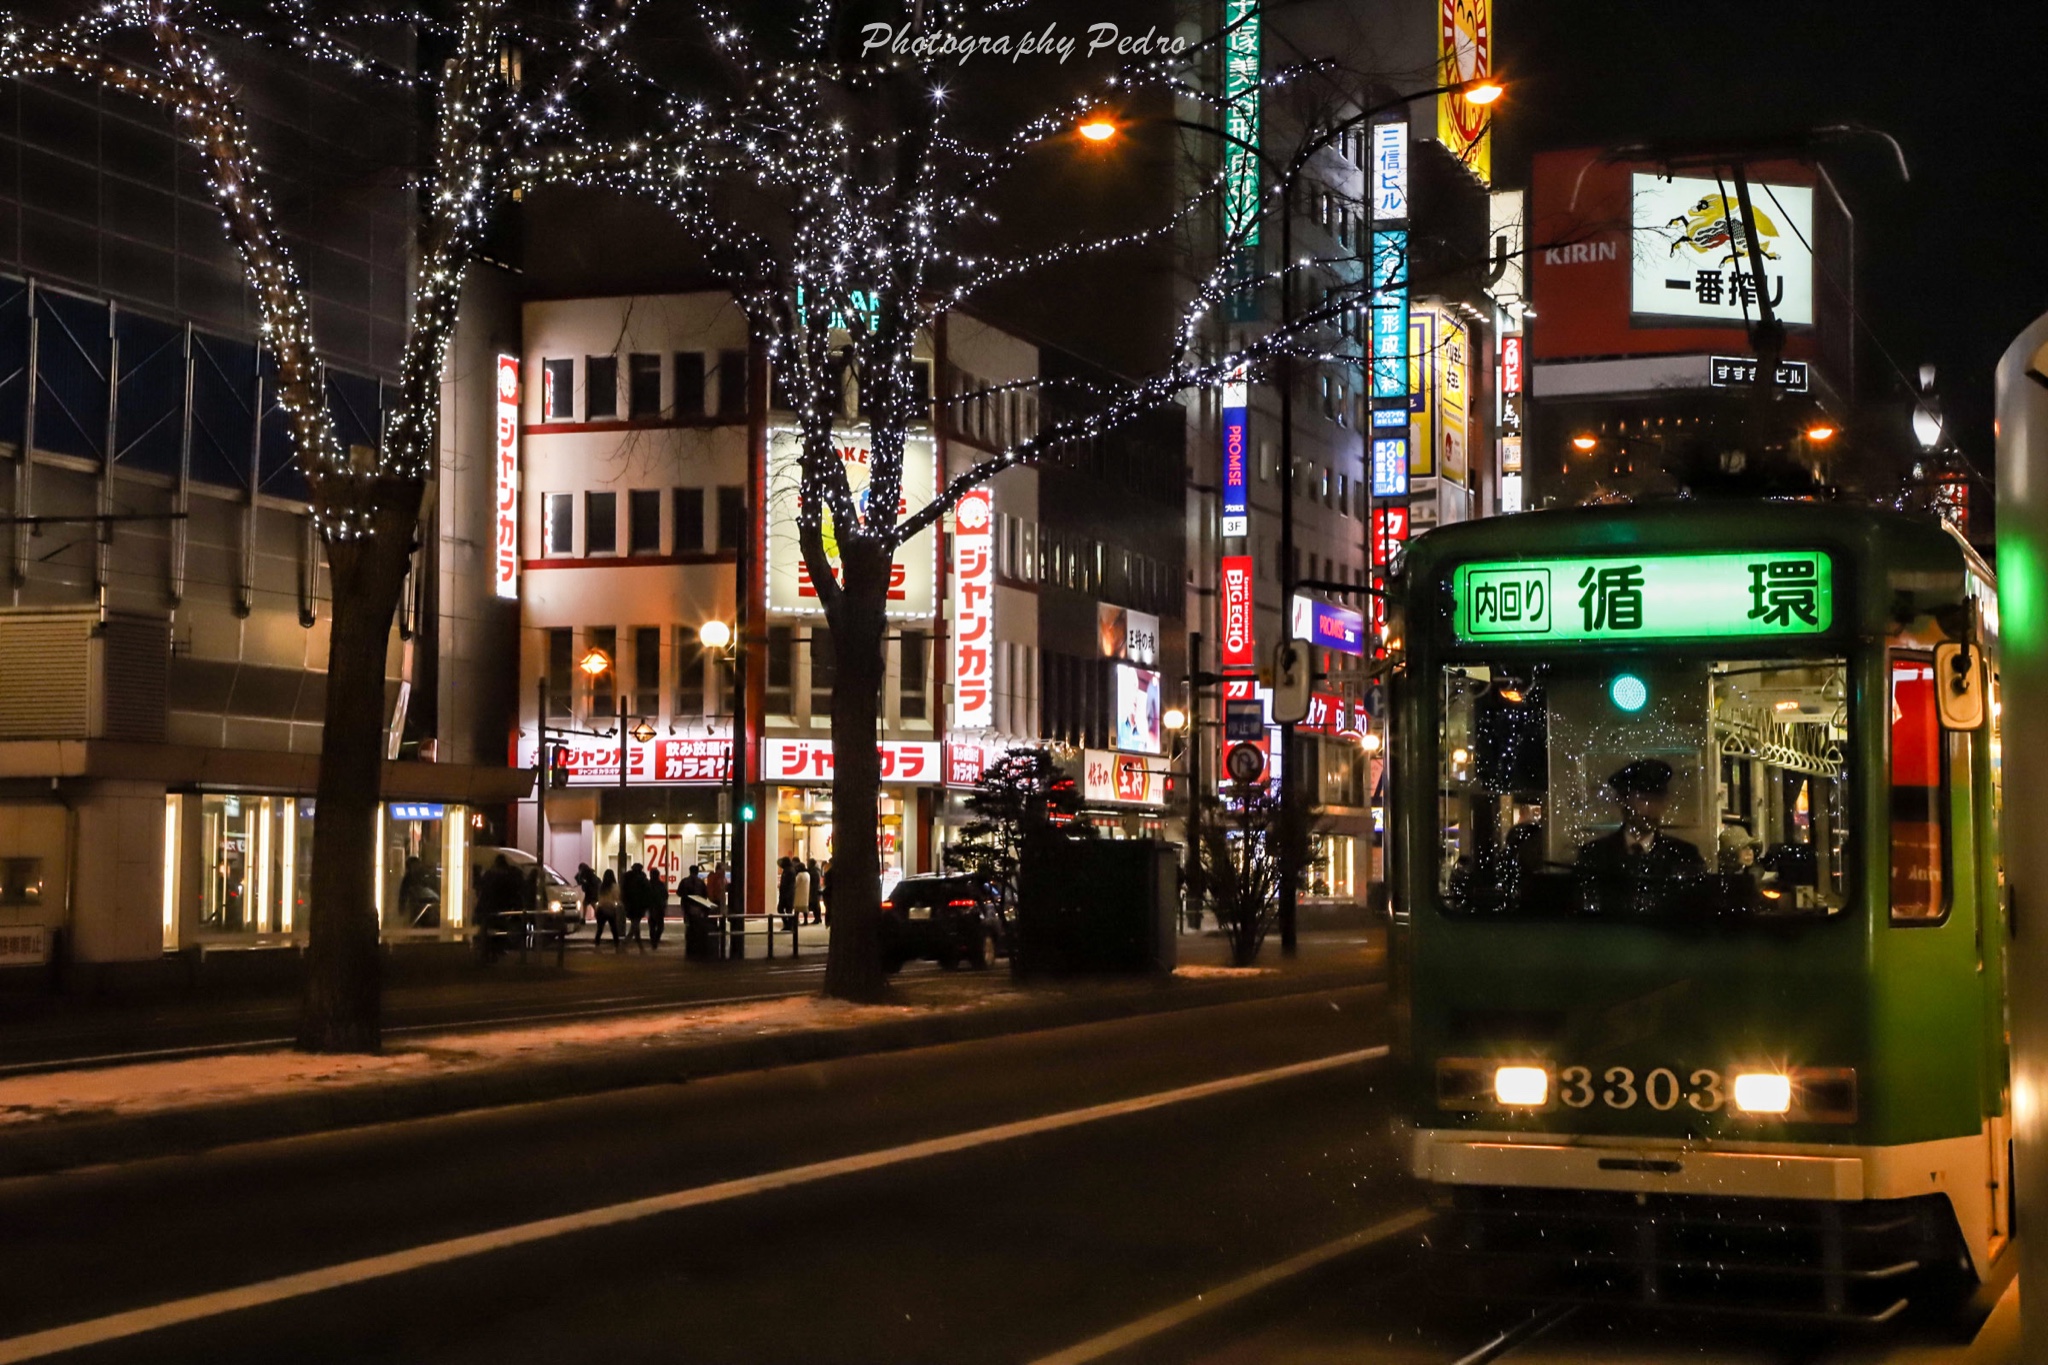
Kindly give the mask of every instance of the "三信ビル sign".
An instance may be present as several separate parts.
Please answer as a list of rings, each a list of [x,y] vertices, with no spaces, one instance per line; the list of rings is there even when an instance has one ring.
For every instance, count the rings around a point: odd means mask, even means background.
[[[1823,634],[1833,626],[1831,557],[1820,551],[1772,550],[1755,552],[1487,562],[1462,565],[1452,572],[1454,634],[1460,641],[1568,643],[1695,637],[1774,637]]]

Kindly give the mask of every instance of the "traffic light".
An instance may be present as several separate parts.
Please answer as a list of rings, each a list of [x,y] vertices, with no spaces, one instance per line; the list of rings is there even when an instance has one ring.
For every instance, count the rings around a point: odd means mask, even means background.
[[[1273,719],[1280,723],[1301,722],[1309,713],[1314,670],[1311,647],[1306,641],[1290,640],[1277,645],[1274,654],[1272,699]]]
[[[752,801],[742,803],[739,809],[739,818],[742,823],[750,823],[756,820],[756,808]]]
[[[569,758],[567,747],[563,745],[550,745],[549,784],[552,789],[567,788],[569,779]]]

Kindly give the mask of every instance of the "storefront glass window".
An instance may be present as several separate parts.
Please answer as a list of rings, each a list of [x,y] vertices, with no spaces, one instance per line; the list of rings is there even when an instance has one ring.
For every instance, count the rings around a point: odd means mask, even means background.
[[[453,924],[455,906],[444,903],[444,875],[449,839],[445,822],[466,820],[464,807],[422,802],[391,802],[386,806],[382,826],[381,872],[383,880],[382,927],[387,934],[437,930]],[[458,869],[457,875],[466,877],[466,872]]]

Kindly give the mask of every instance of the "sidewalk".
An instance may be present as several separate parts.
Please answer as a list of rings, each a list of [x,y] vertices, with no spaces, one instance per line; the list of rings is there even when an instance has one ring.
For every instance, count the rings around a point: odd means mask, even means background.
[[[1381,981],[1385,943],[1382,934],[1353,927],[1304,932],[1299,957],[1283,963],[1273,942],[1251,970],[1226,967],[1223,943],[1211,935],[1180,936],[1181,967],[1169,978],[1077,979],[1016,985],[1005,971],[905,971],[888,1005],[852,1005],[807,993],[792,995],[727,1004],[679,1004],[674,1008],[405,1039],[379,1056],[308,1056],[283,1048],[0,1078],[0,1177],[194,1151],[230,1144],[799,1063]]]

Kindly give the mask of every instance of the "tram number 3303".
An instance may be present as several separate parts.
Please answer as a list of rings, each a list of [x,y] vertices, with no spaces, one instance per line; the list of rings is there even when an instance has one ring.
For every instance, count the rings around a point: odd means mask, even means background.
[[[1642,1103],[1659,1112],[1674,1110],[1681,1101],[1700,1113],[1714,1113],[1724,1108],[1723,1076],[1716,1070],[1694,1069],[1683,1082],[1678,1072],[1668,1068],[1655,1068],[1639,1079],[1633,1068],[1611,1067],[1597,1073],[1584,1066],[1570,1066],[1559,1071],[1558,1099],[1569,1108],[1586,1109],[1598,1102],[1611,1109],[1628,1110]]]

